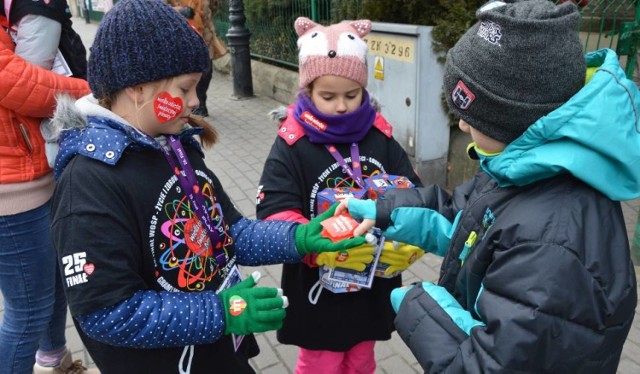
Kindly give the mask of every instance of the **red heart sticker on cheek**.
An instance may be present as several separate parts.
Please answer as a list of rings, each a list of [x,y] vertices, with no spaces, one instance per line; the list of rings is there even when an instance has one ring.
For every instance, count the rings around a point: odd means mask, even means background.
[[[183,107],[183,103],[181,97],[172,97],[168,92],[164,92],[159,94],[154,103],[154,109],[156,117],[161,123],[164,123],[173,120],[181,114]]]

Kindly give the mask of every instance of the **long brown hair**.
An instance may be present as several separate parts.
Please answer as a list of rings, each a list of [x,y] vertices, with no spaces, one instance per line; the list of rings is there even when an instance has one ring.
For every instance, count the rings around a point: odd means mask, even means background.
[[[216,142],[218,138],[218,134],[213,125],[209,122],[203,117],[196,115],[190,113],[188,122],[191,126],[196,127],[203,128],[204,130],[199,136],[202,146],[206,149],[210,149]]]

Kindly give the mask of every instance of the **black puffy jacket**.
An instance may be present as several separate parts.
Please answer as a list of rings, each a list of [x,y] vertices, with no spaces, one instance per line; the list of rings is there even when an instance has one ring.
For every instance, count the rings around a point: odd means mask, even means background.
[[[399,206],[429,207],[451,220],[464,207],[443,262],[439,281],[474,318],[485,325],[472,328],[469,336],[445,313],[436,300],[418,286],[408,292],[402,303],[396,319],[396,328],[426,372],[469,373],[505,372],[596,373],[615,373],[623,345],[631,326],[637,301],[636,283],[621,206],[568,173],[522,187],[502,188],[483,171],[471,181],[457,188],[451,196],[436,186],[421,189],[390,191],[377,204],[378,223],[385,229],[392,211]],[[476,238],[464,257],[460,255],[473,231]],[[430,228],[414,227],[423,231]]]

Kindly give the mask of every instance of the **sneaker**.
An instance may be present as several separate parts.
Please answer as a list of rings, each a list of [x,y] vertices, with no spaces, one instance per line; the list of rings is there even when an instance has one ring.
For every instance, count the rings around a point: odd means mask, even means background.
[[[82,365],[82,361],[78,360],[72,361],[71,353],[68,349],[66,353],[61,361],[60,365],[56,367],[45,367],[35,364],[33,374],[100,374],[100,371],[97,369],[88,369]]]
[[[205,107],[207,106],[200,106],[192,111],[192,114],[204,117],[207,117],[208,115],[208,109]]]

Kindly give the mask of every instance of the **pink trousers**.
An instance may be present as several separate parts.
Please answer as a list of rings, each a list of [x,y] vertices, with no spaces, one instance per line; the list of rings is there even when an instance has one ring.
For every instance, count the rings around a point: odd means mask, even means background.
[[[300,347],[299,355],[295,370],[295,374],[373,374],[376,368],[374,348],[375,341],[366,341],[356,345],[346,352],[341,352],[314,350],[308,350]]]

